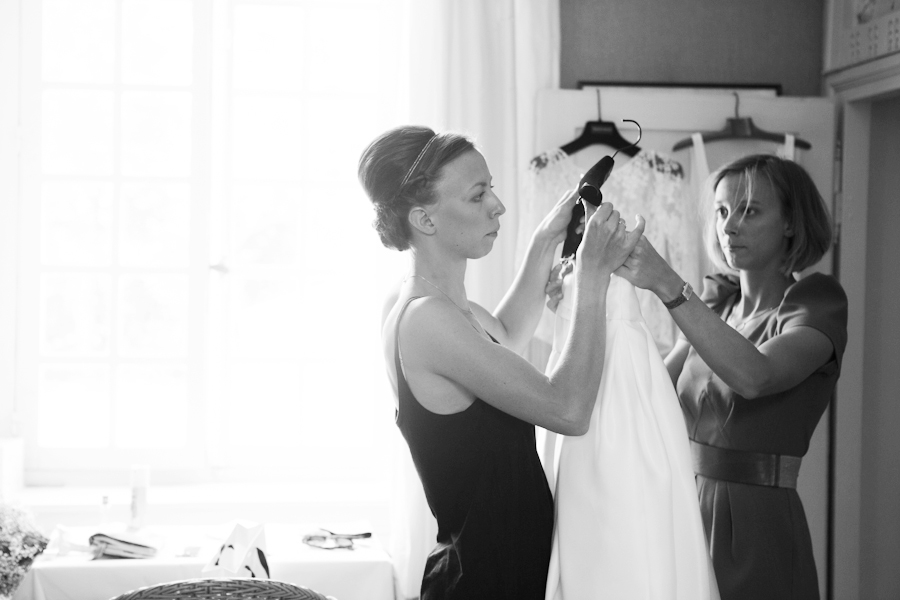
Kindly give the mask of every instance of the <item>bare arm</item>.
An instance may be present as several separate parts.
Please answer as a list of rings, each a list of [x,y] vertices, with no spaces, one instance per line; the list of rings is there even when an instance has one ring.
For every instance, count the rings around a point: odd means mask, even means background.
[[[728,325],[697,296],[693,296],[690,300],[669,312],[691,345],[711,369],[728,386],[743,397],[750,399],[783,391],[796,386],[829,360],[834,350],[831,340],[823,333],[811,327],[801,326],[791,328],[757,347]],[[675,298],[681,291],[683,280],[659,255],[645,237],[638,244],[623,266],[615,272],[639,287],[652,290],[663,302]],[[676,366],[677,354],[667,366],[671,376]],[[681,364],[677,369],[679,374],[685,360],[681,359]]]
[[[539,321],[546,298],[545,289],[554,259],[554,253],[558,245],[565,237],[566,229],[578,196],[574,190],[565,194],[543,220],[532,236],[525,257],[514,281],[492,316],[479,314],[479,318],[485,317],[494,321],[494,328],[490,330],[508,347],[518,353],[522,353],[533,335]]]
[[[553,372],[546,376],[516,353],[481,336],[460,312],[439,298],[427,298],[412,304],[400,327],[400,338],[407,377],[429,385],[430,390],[458,386],[505,412],[526,421],[566,435],[580,435],[586,432],[599,386],[605,350],[605,306],[610,274],[624,259],[640,235],[640,231],[628,233],[618,223],[618,213],[607,207],[597,212],[600,217],[589,220],[575,272],[574,322],[571,335]]]
[[[666,357],[664,361],[668,372],[673,384],[676,384],[681,373],[690,348],[690,343],[679,336],[675,344]]]

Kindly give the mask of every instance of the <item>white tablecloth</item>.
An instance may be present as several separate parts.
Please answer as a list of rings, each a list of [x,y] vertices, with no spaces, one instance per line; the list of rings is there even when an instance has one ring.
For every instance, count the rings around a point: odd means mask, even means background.
[[[154,528],[150,533],[161,541],[159,555],[150,559],[112,559],[92,560],[87,553],[70,551],[61,556],[46,555],[38,558],[14,595],[14,600],[108,600],[120,594],[148,585],[206,576],[201,571],[232,528]],[[267,556],[272,579],[302,585],[340,600],[394,600],[393,572],[390,558],[376,539],[357,540],[353,550],[326,550],[309,547],[301,542],[302,535],[316,528],[296,525],[266,524],[265,531]],[[95,532],[86,530],[71,530],[72,535],[80,541]],[[191,546],[201,549],[195,557],[178,556]]]

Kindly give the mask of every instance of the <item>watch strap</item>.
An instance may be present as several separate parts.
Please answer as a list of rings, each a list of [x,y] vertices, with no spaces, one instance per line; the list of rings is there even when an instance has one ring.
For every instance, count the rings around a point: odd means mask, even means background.
[[[667,309],[671,310],[679,306],[688,300],[689,300],[693,292],[692,286],[686,281],[683,286],[682,291],[675,299],[664,303],[664,305]]]

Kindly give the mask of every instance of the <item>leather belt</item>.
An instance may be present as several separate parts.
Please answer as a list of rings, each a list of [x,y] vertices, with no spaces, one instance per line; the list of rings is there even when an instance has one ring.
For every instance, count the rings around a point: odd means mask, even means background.
[[[800,465],[802,458],[794,456],[760,453],[714,447],[691,440],[691,449],[694,472],[705,477],[731,482],[782,488],[796,488]]]

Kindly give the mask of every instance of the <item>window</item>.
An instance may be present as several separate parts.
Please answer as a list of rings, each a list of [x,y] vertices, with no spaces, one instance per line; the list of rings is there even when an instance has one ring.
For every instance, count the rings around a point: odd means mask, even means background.
[[[383,248],[371,227],[372,213],[355,177],[359,152],[377,133],[404,119],[405,49],[401,0],[43,0],[23,7],[22,99],[23,151],[20,204],[16,408],[25,429],[29,483],[112,481],[134,463],[150,464],[156,481],[280,478],[377,482],[385,477],[392,412],[380,350],[380,299],[403,274],[406,258]]]

